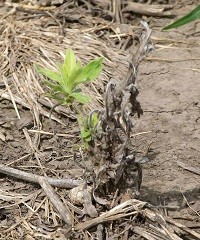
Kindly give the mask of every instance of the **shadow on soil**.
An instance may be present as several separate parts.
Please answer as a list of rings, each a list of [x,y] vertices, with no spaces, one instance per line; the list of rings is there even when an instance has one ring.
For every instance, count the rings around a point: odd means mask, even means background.
[[[185,207],[186,207],[185,197],[187,199],[188,203],[200,200],[200,186],[191,190],[189,190],[185,192],[174,190],[164,193],[162,193],[158,191],[153,190],[147,187],[143,186],[141,189],[140,195],[139,198],[140,200],[145,201],[155,206],[162,205],[162,206],[166,205],[165,206],[169,205],[170,206],[172,205],[181,209]]]

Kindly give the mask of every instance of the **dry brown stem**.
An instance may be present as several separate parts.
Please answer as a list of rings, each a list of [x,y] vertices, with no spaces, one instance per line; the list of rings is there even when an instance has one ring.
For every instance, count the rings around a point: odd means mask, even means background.
[[[131,1],[127,1],[126,3],[126,7],[123,10],[123,12],[133,12],[139,14],[148,16],[165,17],[170,17],[175,16],[175,14],[170,12],[166,12],[166,11],[171,9],[174,7],[171,5],[149,5],[145,4],[137,3]]]
[[[142,110],[140,104],[136,99],[139,92],[136,86],[136,80],[139,63],[151,49],[151,44],[150,40],[151,31],[147,24],[141,21],[144,29],[140,33],[140,43],[136,54],[132,56],[127,73],[122,81],[116,78],[111,79],[107,84],[105,96],[105,106],[103,110],[99,111],[99,116],[100,122],[97,128],[97,133],[91,146],[92,152],[96,153],[95,157],[98,163],[91,163],[98,166],[95,173],[95,193],[99,186],[103,182],[109,182],[111,178],[107,173],[113,171],[114,178],[113,180],[115,186],[122,190],[127,182],[128,176],[134,176],[133,172],[137,172],[136,178],[131,180],[132,184],[132,188],[135,187],[135,194],[139,194],[140,187],[142,180],[142,171],[140,163],[135,161],[135,154],[131,144],[131,136],[133,125],[133,116],[137,114],[138,118],[142,114]],[[116,164],[112,169],[112,164]],[[102,133],[98,135],[98,131]],[[97,198],[94,193],[95,197],[95,201]]]
[[[38,180],[39,183],[46,194],[52,203],[54,207],[55,207],[61,216],[62,218],[69,227],[72,227],[72,215],[68,208],[64,205],[54,190],[51,186],[49,182],[46,178],[42,177],[39,177]]]
[[[77,230],[84,230],[101,223],[109,221],[116,220],[123,217],[127,216],[127,212],[131,212],[132,213],[128,215],[137,215],[142,208],[146,205],[146,202],[142,202],[138,200],[134,199],[132,199],[130,200],[118,205],[107,212],[103,213],[98,217],[92,219],[82,223],[80,223],[74,226],[74,229]]]
[[[186,226],[173,220],[173,219],[166,217],[165,218],[166,222],[170,223],[170,224],[174,225],[184,231],[188,233],[192,236],[198,239],[200,239],[200,234],[196,232],[191,229],[190,229]]]
[[[17,3],[11,3],[6,1],[4,4],[10,7],[11,7],[27,10],[37,10],[46,11],[55,9],[55,6],[46,7],[33,5],[29,5]]]
[[[41,176],[34,174],[25,172],[14,168],[8,167],[2,164],[0,164],[0,173],[4,174],[8,176],[33,183],[39,184],[39,177]],[[50,185],[61,188],[72,188],[84,183],[84,182],[80,180],[68,179],[61,179],[51,178],[47,177],[46,179],[47,179],[50,184]]]

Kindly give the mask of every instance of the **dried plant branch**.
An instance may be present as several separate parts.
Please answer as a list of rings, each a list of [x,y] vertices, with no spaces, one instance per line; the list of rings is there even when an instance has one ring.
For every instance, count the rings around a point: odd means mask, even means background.
[[[178,166],[179,166],[184,169],[198,175],[200,175],[200,169],[196,167],[189,166],[182,162],[178,161],[177,162]]]
[[[69,227],[72,227],[72,215],[68,208],[63,204],[54,190],[51,186],[49,182],[46,178],[42,177],[39,177],[38,180],[39,183],[46,194],[52,203],[53,205],[57,210],[61,216],[62,218]]]
[[[154,222],[157,222],[160,226],[165,232],[168,237],[172,240],[180,240],[182,239],[178,236],[176,234],[172,227],[167,224],[163,216],[159,213],[155,211],[148,209],[146,209],[142,211],[142,215],[146,218],[147,218]]]
[[[92,219],[82,223],[80,223],[74,226],[74,229],[77,230],[84,230],[96,225],[107,221],[116,220],[120,218],[125,217],[127,212],[131,212],[131,215],[137,215],[142,208],[147,204],[146,202],[142,202],[138,200],[134,199],[132,199],[120,204],[107,212],[102,214],[98,217]]]
[[[55,9],[55,6],[46,6],[48,7],[38,6],[27,5],[25,4],[15,3],[5,2],[4,4],[10,7],[11,7],[27,10],[37,10],[46,11]]]
[[[143,227],[138,227],[136,226],[135,228],[134,226],[132,230],[140,236],[141,236],[148,240],[170,240],[172,239],[168,237],[162,233],[162,235],[160,232],[158,236],[158,230],[157,230],[158,228],[155,229],[155,232],[150,232],[149,230],[145,229],[141,228]]]
[[[97,192],[98,186],[100,186],[102,182],[110,181],[110,176],[108,176],[107,172],[112,171],[114,172],[114,185],[118,187],[119,189],[125,186],[128,176],[133,175],[133,172],[137,172],[136,178],[132,182],[135,188],[135,194],[139,194],[140,187],[142,180],[142,171],[140,163],[136,162],[134,150],[132,149],[131,138],[131,134],[133,126],[133,117],[136,113],[138,117],[142,114],[142,110],[140,104],[136,99],[139,92],[136,86],[136,80],[138,68],[140,62],[152,48],[150,40],[151,31],[146,23],[142,22],[143,28],[144,28],[140,35],[140,43],[136,55],[133,56],[129,65],[129,68],[124,79],[120,81],[114,78],[107,84],[105,96],[105,106],[103,110],[99,112],[100,123],[98,124],[96,136],[94,138],[93,146],[91,146],[91,151],[96,153],[96,158],[99,163],[99,169],[96,170],[95,175],[95,192]],[[112,164],[116,164],[112,169]],[[96,195],[95,199],[98,199]]]
[[[169,17],[176,16],[175,13],[169,12],[166,10],[170,10],[174,7],[171,5],[149,5],[145,4],[137,3],[131,1],[127,1],[126,3],[126,7],[123,10],[123,12],[132,12],[143,15],[150,16],[165,17]]]
[[[187,233],[192,236],[198,239],[200,239],[200,234],[191,229],[190,229],[186,226],[180,223],[179,223],[168,217],[165,217],[166,222],[170,223],[170,224],[174,225]]]
[[[0,173],[4,174],[8,176],[33,183],[39,184],[39,177],[41,176],[34,174],[25,172],[14,168],[8,167],[2,164],[0,164]],[[84,183],[84,182],[80,180],[68,179],[59,179],[47,177],[46,178],[50,184],[50,185],[61,188],[71,188],[79,186],[79,185]]]

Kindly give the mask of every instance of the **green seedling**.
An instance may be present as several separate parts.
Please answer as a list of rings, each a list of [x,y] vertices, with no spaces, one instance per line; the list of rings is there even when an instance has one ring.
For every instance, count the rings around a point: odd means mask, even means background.
[[[84,118],[80,115],[78,116],[78,120],[80,128],[81,134],[80,133],[81,138],[83,141],[86,148],[87,148],[92,141],[98,124],[99,122],[98,113],[94,112],[89,116],[90,117]]]
[[[166,31],[167,30],[174,29],[172,28],[177,28],[191,22],[192,21],[193,21],[200,18],[200,5],[198,6],[193,10],[184,16],[173,23],[163,28],[162,30]]]
[[[37,71],[48,78],[44,83],[49,87],[50,91],[47,95],[49,98],[56,99],[59,103],[63,105],[68,104],[66,105],[71,105],[76,102],[83,104],[88,103],[90,99],[89,96],[82,94],[81,84],[85,84],[92,81],[99,76],[102,70],[102,64],[103,58],[98,58],[89,62],[87,65],[83,66],[81,64],[76,58],[72,50],[68,49],[65,56],[64,63],[58,65],[58,71],[53,70],[40,67],[37,67]]]
[[[58,104],[65,105],[74,105],[74,103],[84,104],[89,102],[90,98],[82,93],[81,84],[85,84],[92,81],[99,76],[102,70],[102,64],[103,58],[98,58],[89,62],[87,65],[83,66],[81,64],[76,58],[72,50],[68,49],[65,56],[64,63],[58,65],[58,71],[53,70],[40,67],[37,67],[37,71],[49,79],[44,82],[50,90],[50,92],[46,94],[48,97],[54,99],[58,101]],[[78,122],[80,127],[81,137],[87,147],[91,141],[96,127],[99,121],[96,113],[91,114],[90,116],[85,118],[81,112],[81,108],[75,107],[77,115]]]

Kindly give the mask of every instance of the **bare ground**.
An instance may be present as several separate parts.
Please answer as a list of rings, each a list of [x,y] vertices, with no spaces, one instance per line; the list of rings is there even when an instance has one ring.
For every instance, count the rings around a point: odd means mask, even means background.
[[[199,176],[184,170],[178,167],[178,162],[182,162],[187,165],[198,169],[200,167],[199,163],[200,147],[200,134],[199,125],[200,109],[199,100],[200,96],[199,81],[199,55],[200,51],[198,39],[199,23],[197,23],[169,33],[159,33],[154,29],[153,38],[158,36],[169,40],[168,44],[163,45],[160,42],[155,52],[149,57],[148,61],[142,63],[140,67],[140,74],[138,82],[140,93],[139,98],[144,110],[144,115],[138,123],[138,132],[143,131],[150,131],[152,132],[136,138],[136,142],[151,143],[151,147],[159,152],[159,153],[146,170],[143,184],[154,190],[164,193],[176,191],[177,192],[184,192],[196,190],[197,194],[199,190]],[[196,31],[198,36],[192,36]],[[184,33],[187,33],[189,37],[186,37]],[[173,46],[169,44],[174,42]]]

